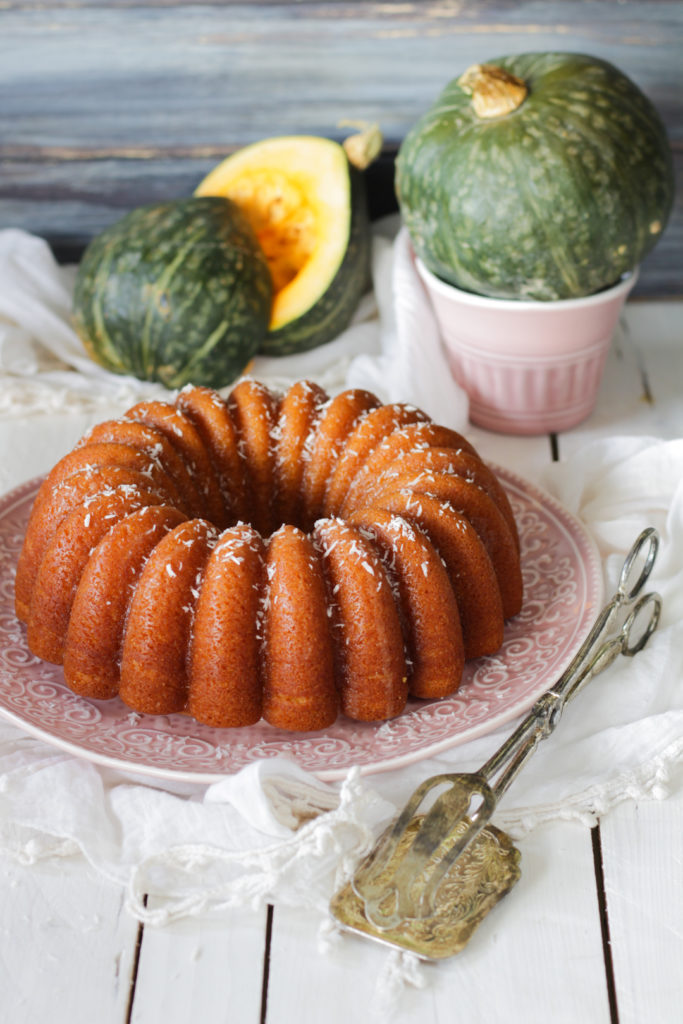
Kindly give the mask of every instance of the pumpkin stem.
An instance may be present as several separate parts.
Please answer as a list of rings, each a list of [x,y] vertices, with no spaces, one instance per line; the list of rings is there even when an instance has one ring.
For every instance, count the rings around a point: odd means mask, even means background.
[[[363,129],[358,133],[350,136],[344,140],[342,144],[350,164],[359,170],[365,170],[380,154],[383,142],[383,137],[378,124],[370,124],[363,122],[341,121],[339,125],[355,126]]]
[[[522,104],[528,93],[528,89],[524,81],[498,66],[483,64],[476,64],[467,69],[458,80],[460,87],[471,95],[475,114],[482,119],[490,119],[504,116],[513,112]]]

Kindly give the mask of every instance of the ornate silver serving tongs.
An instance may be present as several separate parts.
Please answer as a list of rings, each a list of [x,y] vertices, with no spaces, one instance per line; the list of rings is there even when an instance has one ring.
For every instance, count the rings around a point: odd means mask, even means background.
[[[640,594],[655,562],[659,539],[656,531],[651,527],[640,534],[624,562],[616,592],[598,616],[584,643],[554,686],[537,700],[528,715],[477,773],[440,774],[424,781],[415,791],[400,814],[358,868],[343,899],[333,901],[332,910],[344,924],[378,939],[407,947],[431,958],[456,953],[484,914],[518,880],[517,853],[507,835],[490,825],[481,836],[502,796],[541,741],[551,735],[559,723],[564,707],[596,675],[609,666],[620,653],[630,657],[642,649],[659,622],[662,599],[655,593]],[[467,901],[481,904],[476,914],[450,915],[448,926],[453,933],[454,921],[465,937],[461,941],[452,937],[445,945],[451,952],[433,953],[438,927],[425,930],[426,924],[444,917],[443,899],[454,897],[453,877],[466,852],[469,859],[465,877],[469,888]],[[440,787],[441,791],[423,814],[419,810],[428,794]],[[512,853],[517,857],[501,874],[496,863]],[[478,872],[482,876],[473,887],[472,876]],[[480,899],[482,890],[488,888],[488,899]],[[352,900],[358,904],[349,915]],[[484,851],[484,838],[491,848]],[[473,846],[482,846],[478,856]]]

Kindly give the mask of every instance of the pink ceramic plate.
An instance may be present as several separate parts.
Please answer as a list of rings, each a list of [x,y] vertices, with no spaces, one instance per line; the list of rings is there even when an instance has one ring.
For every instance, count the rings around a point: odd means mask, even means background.
[[[61,668],[37,660],[27,649],[25,628],[16,621],[13,608],[14,572],[30,509],[40,481],[31,481],[0,499],[0,714],[26,732],[91,761],[138,773],[176,780],[203,783],[216,781],[257,759],[286,754],[324,780],[340,779],[355,764],[365,773],[378,772],[418,760],[489,732],[524,712],[563,670],[587,633],[602,602],[602,578],[599,557],[586,530],[553,499],[508,471],[497,470],[509,494],[521,533],[525,594],[524,610],[507,625],[504,646],[498,654],[468,665],[461,689],[451,698],[428,702],[413,700],[401,717],[384,724],[363,724],[340,718],[334,726],[322,733],[287,733],[263,723],[248,728],[220,730],[200,725],[184,715],[153,717],[131,712],[121,701],[95,702],[76,696],[66,687]]]

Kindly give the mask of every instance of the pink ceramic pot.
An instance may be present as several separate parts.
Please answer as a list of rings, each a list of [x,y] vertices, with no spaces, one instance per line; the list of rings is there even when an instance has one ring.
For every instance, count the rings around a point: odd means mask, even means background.
[[[589,416],[594,406],[611,339],[624,303],[637,278],[637,270],[611,289],[583,298],[550,302],[494,299],[462,291],[438,279],[417,258],[416,267],[429,293],[454,377],[470,397],[470,420],[485,428],[506,433],[535,434],[567,430]]]

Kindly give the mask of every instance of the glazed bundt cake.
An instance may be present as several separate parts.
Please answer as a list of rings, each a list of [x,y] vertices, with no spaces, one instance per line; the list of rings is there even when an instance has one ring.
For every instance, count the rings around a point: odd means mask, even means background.
[[[246,726],[262,719],[287,730],[316,730],[329,726],[341,712],[355,720],[380,721],[400,714],[408,697],[440,698],[458,689],[465,659],[495,652],[502,644],[504,620],[520,611],[522,600],[519,540],[510,505],[499,481],[462,435],[434,423],[418,409],[400,404],[383,405],[366,390],[349,390],[331,398],[316,384],[302,380],[281,396],[258,382],[244,379],[225,400],[205,387],[185,387],[174,403],[141,402],[120,419],[96,425],[51,471],[37,493],[17,568],[16,607],[33,654],[63,666],[66,681],[73,691],[96,700],[119,696],[130,708],[147,714],[188,713],[202,723],[219,727]]]

